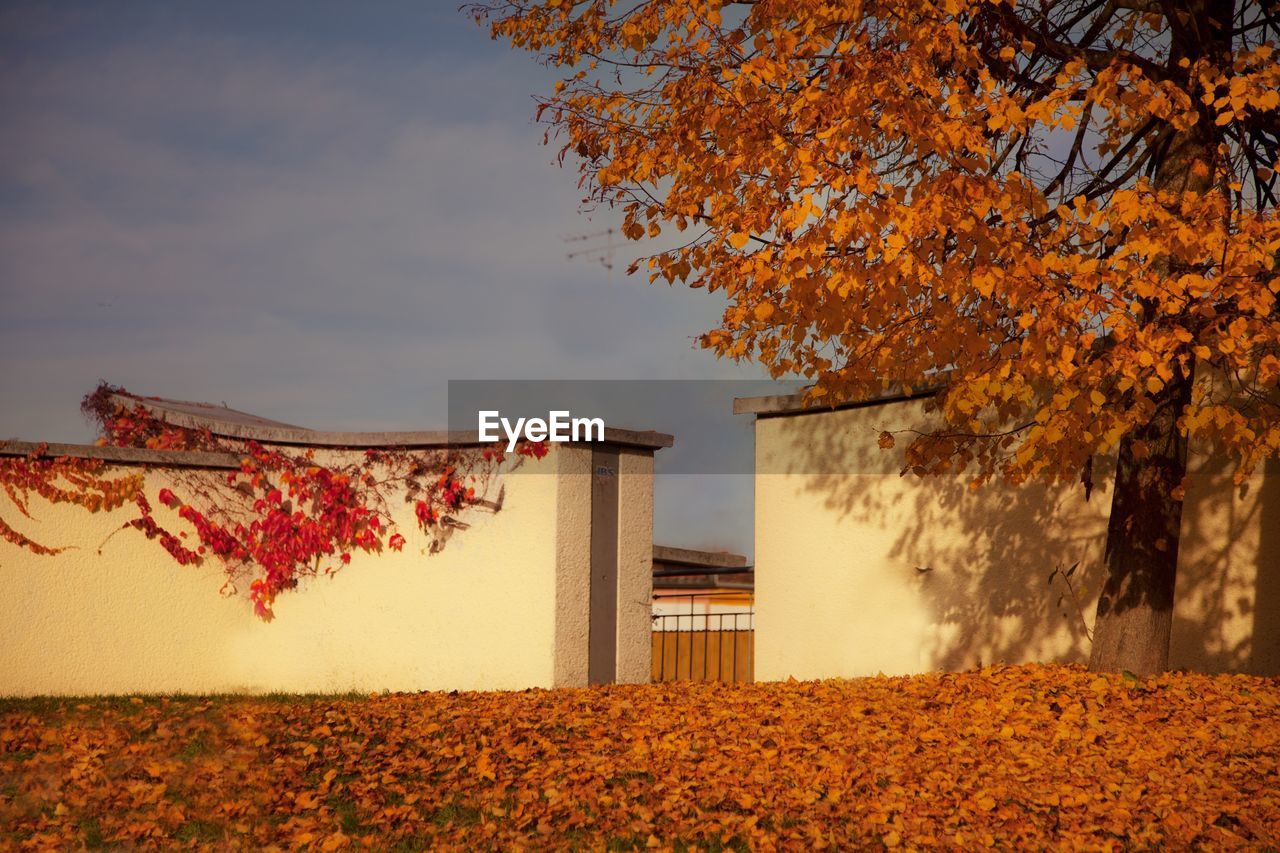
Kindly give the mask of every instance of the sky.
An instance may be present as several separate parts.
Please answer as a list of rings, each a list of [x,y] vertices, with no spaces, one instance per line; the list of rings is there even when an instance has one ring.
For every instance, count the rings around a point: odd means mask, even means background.
[[[0,438],[81,442],[93,437],[77,402],[102,379],[145,395],[219,402],[274,419],[325,430],[440,429],[447,420],[449,380],[693,379],[758,380],[719,388],[696,417],[654,406],[651,421],[616,425],[672,432],[685,452],[727,441],[750,443],[750,423],[730,415],[732,387],[765,394],[759,367],[722,362],[695,346],[694,337],[715,325],[723,307],[718,295],[627,277],[624,268],[645,247],[619,240],[610,271],[595,257],[566,257],[605,239],[571,240],[617,226],[619,215],[584,209],[572,159],[562,169],[534,119],[533,93],[547,91],[555,78],[526,55],[497,42],[449,2],[196,2],[6,3],[0,6],[0,409]],[[659,454],[654,537],[669,544],[751,551],[750,476],[679,475]]]

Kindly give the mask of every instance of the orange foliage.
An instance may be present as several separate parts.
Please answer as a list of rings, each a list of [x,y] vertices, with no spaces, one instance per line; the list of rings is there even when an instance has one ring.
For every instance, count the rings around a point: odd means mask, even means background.
[[[1170,393],[1195,374],[1200,381],[1191,403],[1179,411],[1178,429],[1234,456],[1241,476],[1280,448],[1280,314],[1276,307],[1280,224],[1274,210],[1280,119],[1280,72],[1262,4],[1241,3],[1223,23],[1193,5],[965,0],[768,0],[742,5],[710,0],[545,0],[491,0],[471,10],[498,37],[537,54],[564,75],[539,109],[566,153],[576,154],[592,201],[623,206],[626,236],[637,239],[679,230],[681,245],[649,259],[650,280],[681,281],[728,296],[723,322],[702,343],[724,357],[758,359],[775,375],[797,373],[815,380],[817,401],[862,397],[895,380],[924,383],[949,370],[939,404],[944,426],[905,447],[907,465],[921,475],[973,466],[976,478],[1075,480],[1091,455],[1109,452],[1178,395]]]
[[[1167,674],[1142,682],[1121,676],[1094,676],[1077,667],[1023,666],[919,677],[731,686],[681,683],[582,690],[372,696],[368,698],[7,700],[0,707],[0,847],[71,848],[86,842],[155,847],[189,839],[233,847],[513,848],[843,847],[907,846],[1072,848],[1274,846],[1280,844],[1280,679]]]

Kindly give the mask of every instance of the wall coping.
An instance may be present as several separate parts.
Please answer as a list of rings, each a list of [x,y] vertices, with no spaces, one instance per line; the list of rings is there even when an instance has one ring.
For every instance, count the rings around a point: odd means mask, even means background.
[[[457,446],[484,446],[492,443],[480,441],[476,431],[390,431],[386,432],[322,431],[273,421],[227,407],[212,404],[115,394],[111,401],[126,407],[139,405],[158,418],[175,426],[209,431],[217,435],[277,444],[357,449],[378,448],[419,448]],[[675,437],[659,432],[606,427],[603,442],[589,442],[589,446],[610,445],[655,450],[673,446]]]
[[[894,383],[880,393],[861,400],[832,404],[810,401],[804,393],[785,395],[772,395],[738,398],[733,399],[733,414],[750,414],[760,417],[801,414],[809,414],[880,405],[935,396],[946,386],[942,383],[909,387],[901,383]]]
[[[0,456],[30,456],[35,454],[44,459],[64,457],[94,459],[123,464],[141,464],[174,467],[240,469],[242,457],[236,454],[199,451],[182,451],[60,443],[42,443],[14,440],[0,440]]]

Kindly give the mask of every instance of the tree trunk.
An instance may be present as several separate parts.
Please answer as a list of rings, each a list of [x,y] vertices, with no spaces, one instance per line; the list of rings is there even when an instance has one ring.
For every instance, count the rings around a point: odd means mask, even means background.
[[[1150,422],[1121,440],[1105,552],[1107,576],[1097,607],[1089,669],[1110,672],[1128,671],[1143,676],[1167,670],[1182,511],[1180,488],[1186,469],[1187,442],[1176,426],[1177,417],[1190,399],[1191,379],[1178,378],[1161,392],[1156,413]]]
[[[1174,365],[1175,377],[1155,397],[1156,409],[1150,421],[1121,439],[1104,559],[1107,575],[1098,603],[1092,641],[1090,670],[1107,672],[1129,671],[1141,677],[1168,669],[1182,508],[1181,487],[1186,470],[1187,444],[1176,423],[1190,399],[1192,376]],[[1160,5],[1166,15],[1180,18],[1172,37],[1170,67],[1179,60],[1213,56],[1220,64],[1230,52],[1234,0],[1188,0]],[[1162,153],[1152,179],[1156,189],[1198,193],[1215,192],[1212,176],[1217,145],[1201,123],[1173,136]],[[1155,322],[1154,310],[1147,310],[1146,322]],[[1176,275],[1179,271],[1169,268],[1165,274]]]

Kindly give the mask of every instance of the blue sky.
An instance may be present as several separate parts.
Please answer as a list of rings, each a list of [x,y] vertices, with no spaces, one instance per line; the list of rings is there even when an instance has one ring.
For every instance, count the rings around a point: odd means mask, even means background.
[[[0,437],[82,442],[92,434],[77,412],[78,399],[102,378],[144,394],[216,401],[285,421],[330,429],[406,429],[444,426],[450,379],[760,379],[759,368],[720,362],[694,346],[693,337],[715,324],[723,304],[717,296],[625,277],[623,268],[644,247],[621,245],[612,273],[593,260],[565,258],[584,244],[564,240],[617,225],[611,211],[583,212],[574,168],[559,168],[533,120],[533,96],[554,79],[528,56],[496,42],[449,3],[6,3],[0,10],[0,181]],[[658,486],[657,537],[673,544],[750,550],[751,494],[749,477],[667,477]],[[656,410],[651,422],[618,425],[672,431],[682,443],[749,440],[749,427],[681,435],[679,416]]]

